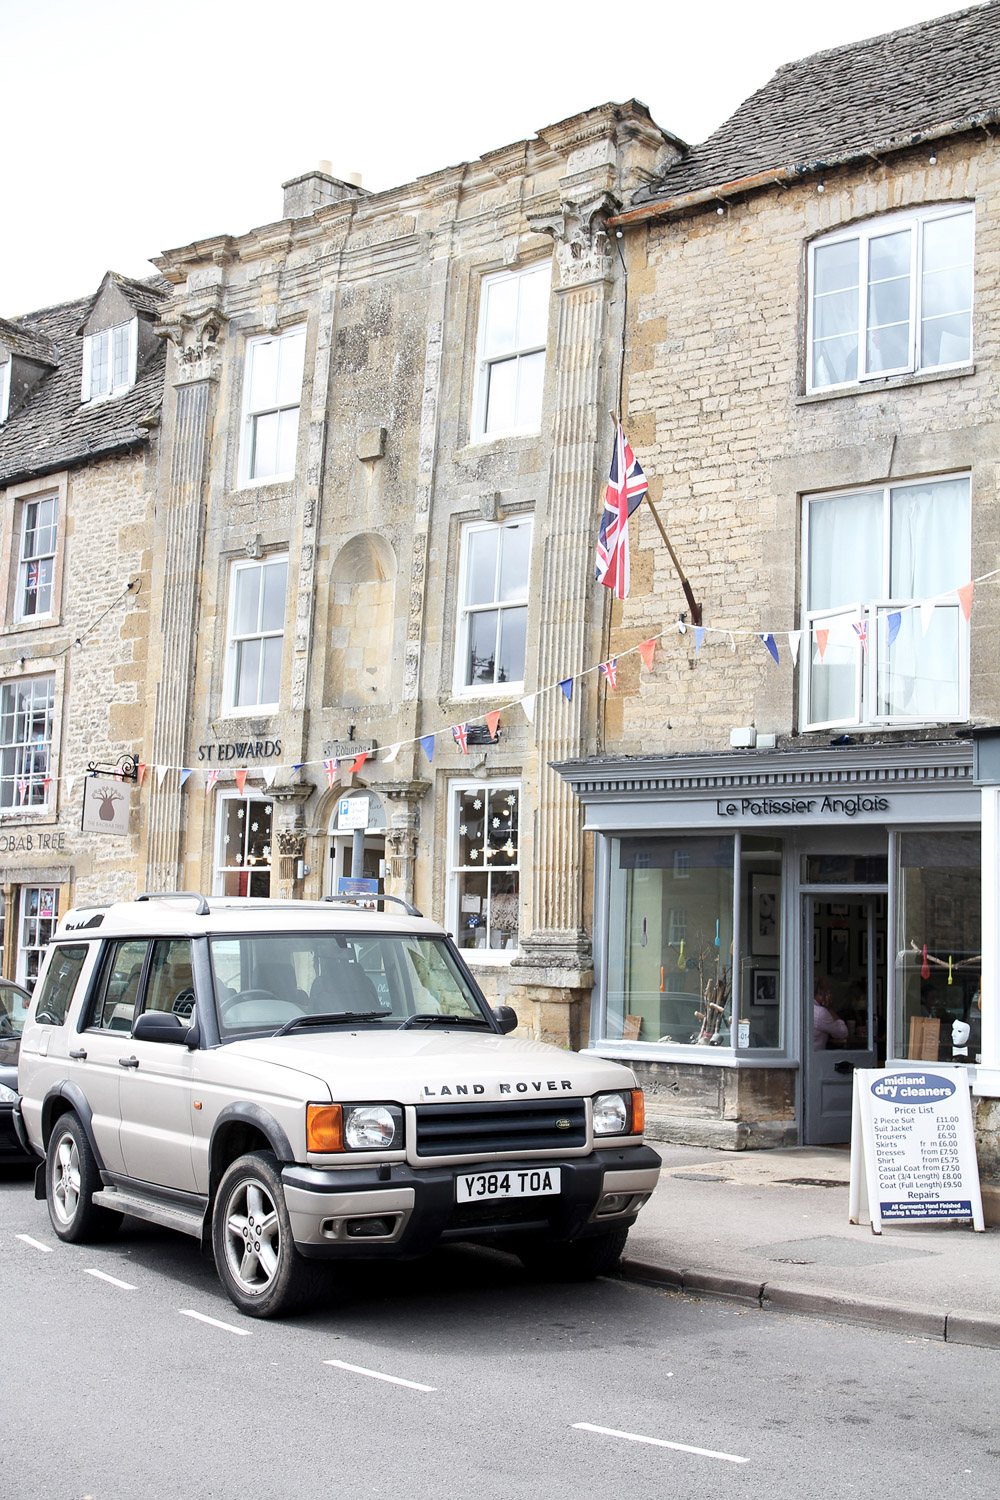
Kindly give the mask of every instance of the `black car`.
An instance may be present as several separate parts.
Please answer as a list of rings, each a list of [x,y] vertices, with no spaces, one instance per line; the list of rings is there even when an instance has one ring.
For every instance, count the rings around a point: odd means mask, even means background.
[[[20,1145],[14,1130],[12,1116],[13,1106],[17,1093],[17,1067],[22,1026],[31,997],[23,987],[10,981],[0,979],[0,1162],[32,1160]]]

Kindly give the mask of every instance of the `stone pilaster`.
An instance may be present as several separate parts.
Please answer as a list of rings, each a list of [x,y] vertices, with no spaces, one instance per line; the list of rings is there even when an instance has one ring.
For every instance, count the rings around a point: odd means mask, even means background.
[[[420,822],[420,801],[429,789],[429,783],[424,780],[388,784],[379,788],[380,794],[391,806],[391,818],[385,841],[386,847],[387,871],[384,883],[386,894],[400,897],[413,905],[415,891],[414,870]]]
[[[197,316],[186,314],[163,330],[176,346],[177,366],[170,460],[162,506],[163,567],[160,618],[160,674],[155,693],[149,757],[151,766],[164,765],[175,768],[184,765],[195,684],[195,646],[199,631],[200,582],[206,499],[205,495],[208,436],[218,371],[216,343],[223,319],[213,306]],[[155,776],[151,779],[148,804],[145,887],[156,892],[181,887],[183,800],[176,768],[158,786]]]
[[[612,261],[602,216],[613,209],[613,201],[603,195],[586,204],[565,204],[560,215],[532,220],[533,227],[553,234],[558,272],[558,322],[553,358],[556,385],[540,597],[546,601],[546,621],[538,636],[537,681],[544,686],[592,666],[600,616],[594,606],[592,580],[599,456],[607,445],[599,440],[609,432],[607,378],[603,356],[612,290]],[[546,692],[537,701],[534,729],[538,763],[531,901],[532,931],[521,939],[521,954],[510,975],[531,1005],[534,1034],[575,1046],[583,1040],[585,1004],[593,978],[590,939],[585,929],[582,814],[578,801],[550,766],[567,752],[584,754],[595,686],[589,678],[575,681],[571,703],[559,692]]]

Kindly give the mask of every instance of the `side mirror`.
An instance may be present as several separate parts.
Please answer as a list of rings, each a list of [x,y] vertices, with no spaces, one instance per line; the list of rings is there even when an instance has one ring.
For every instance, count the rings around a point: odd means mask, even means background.
[[[136,1019],[132,1033],[134,1040],[163,1042],[177,1044],[186,1044],[190,1027],[184,1019],[170,1012],[154,1011],[145,1011]]]
[[[511,1033],[518,1025],[518,1018],[514,1009],[507,1005],[493,1006],[492,1013],[503,1034]]]

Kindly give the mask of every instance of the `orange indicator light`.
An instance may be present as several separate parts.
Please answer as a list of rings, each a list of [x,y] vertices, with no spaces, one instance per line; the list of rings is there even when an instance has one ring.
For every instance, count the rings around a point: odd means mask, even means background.
[[[307,1151],[313,1152],[343,1151],[343,1124],[342,1109],[339,1104],[323,1105],[310,1103],[307,1107]]]

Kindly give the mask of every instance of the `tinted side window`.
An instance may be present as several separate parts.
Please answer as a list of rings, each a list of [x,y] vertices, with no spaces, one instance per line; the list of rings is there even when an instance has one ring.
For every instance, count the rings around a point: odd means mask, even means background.
[[[57,947],[53,952],[39,992],[35,1013],[36,1022],[46,1025],[62,1025],[65,1021],[75,988],[87,956],[87,944]]]
[[[118,942],[106,962],[102,978],[88,1023],[91,1028],[130,1032],[148,943],[146,939],[131,939]]]

